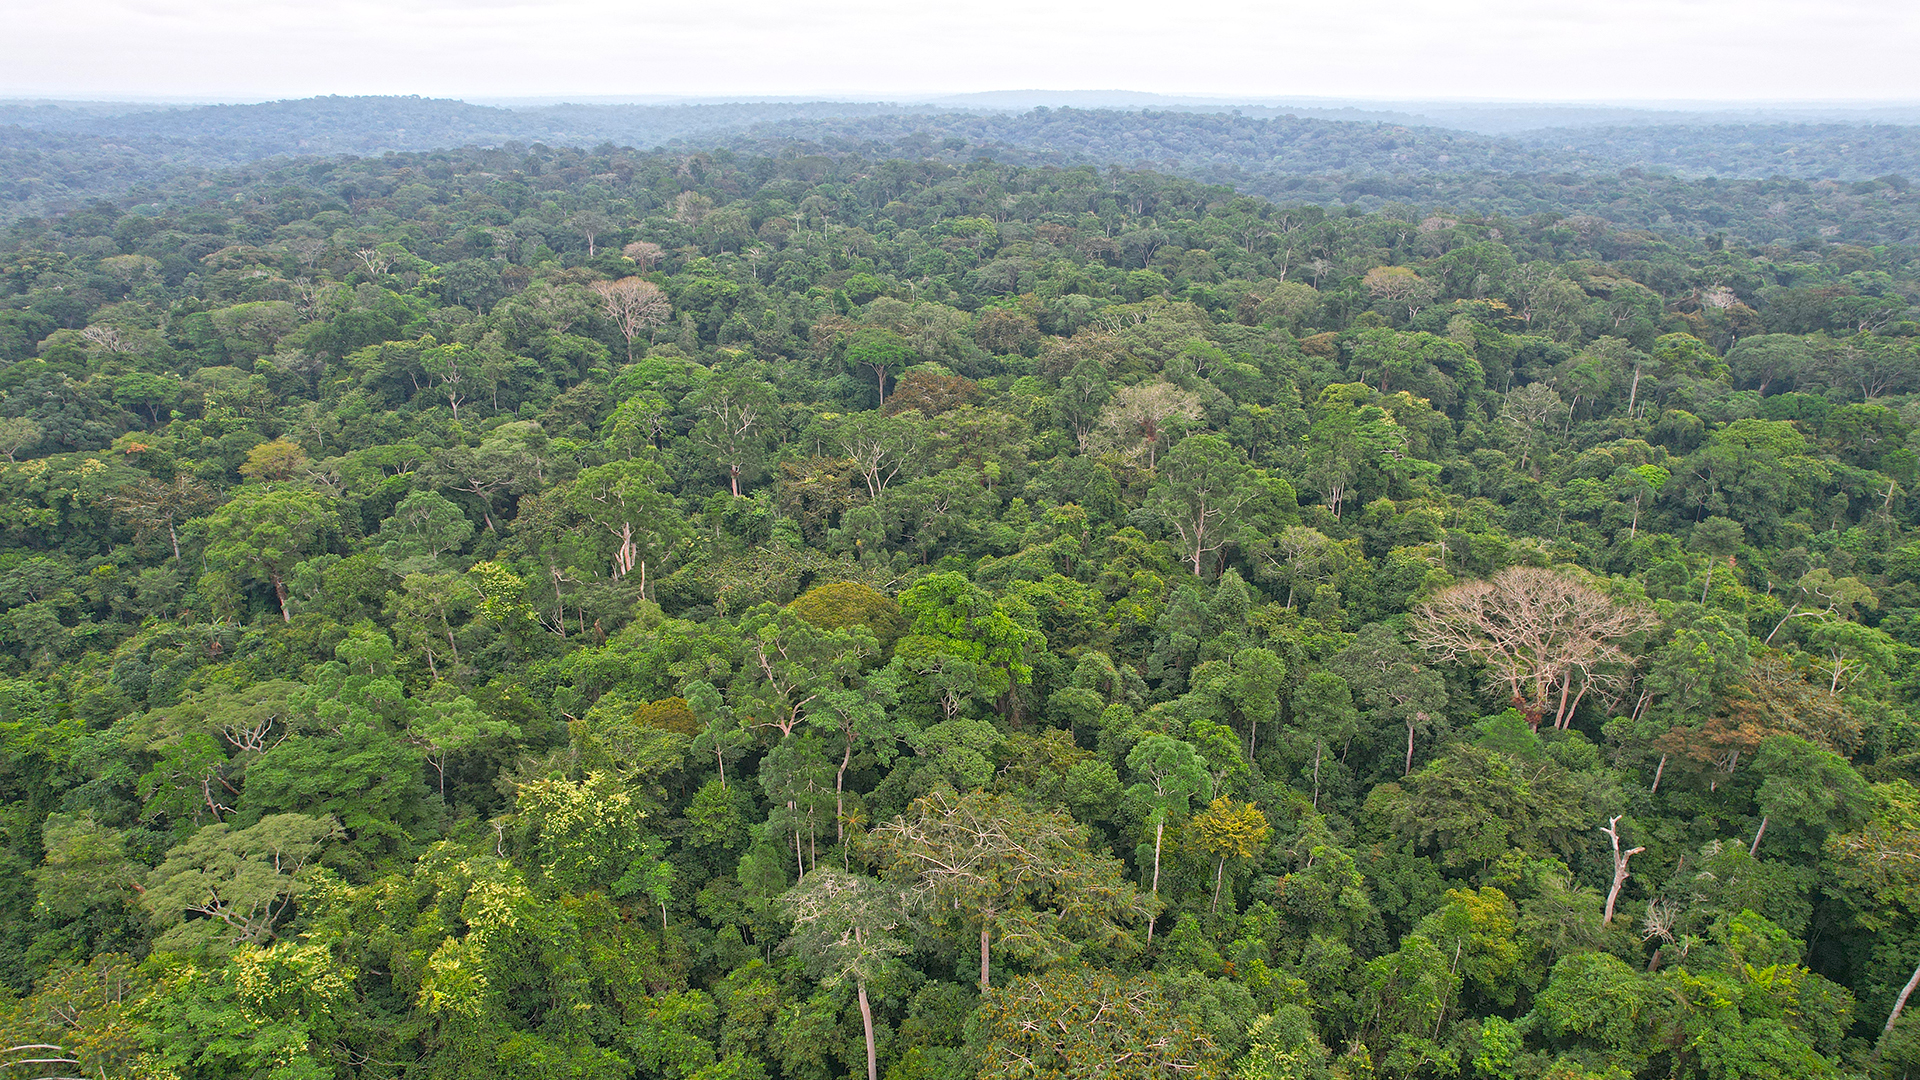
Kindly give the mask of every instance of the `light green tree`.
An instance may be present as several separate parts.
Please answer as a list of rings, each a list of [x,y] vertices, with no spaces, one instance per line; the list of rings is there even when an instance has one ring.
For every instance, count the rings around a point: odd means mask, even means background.
[[[1212,797],[1212,781],[1205,762],[1189,743],[1164,735],[1149,735],[1138,743],[1128,755],[1127,767],[1139,779],[1128,791],[1129,797],[1144,808],[1145,821],[1153,828],[1152,869],[1150,894],[1154,906],[1158,908],[1162,850],[1166,827],[1170,819],[1186,815],[1194,798],[1205,800]],[[1148,921],[1148,941],[1153,940],[1157,911]]]
[[[867,877],[826,869],[813,872],[783,898],[794,921],[794,933],[781,948],[802,958],[810,970],[822,977],[822,985],[830,988],[849,981],[854,985],[864,1031],[868,1080],[878,1080],[877,1053],[873,1015],[867,985],[883,974],[896,958],[908,952],[908,941],[896,932],[904,921],[904,904],[902,895]]]

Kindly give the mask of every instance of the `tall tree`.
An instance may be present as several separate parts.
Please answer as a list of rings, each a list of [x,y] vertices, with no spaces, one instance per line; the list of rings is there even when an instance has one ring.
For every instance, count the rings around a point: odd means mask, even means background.
[[[291,622],[287,582],[295,564],[303,560],[335,520],[333,501],[303,487],[244,487],[231,501],[197,522],[207,538],[206,553],[214,595],[230,595],[242,581],[262,581],[271,585],[284,621]]]
[[[1081,937],[1123,946],[1128,941],[1123,921],[1149,914],[1136,888],[1124,880],[1119,862],[1088,848],[1084,831],[1062,812],[1032,810],[1009,798],[979,790],[962,796],[943,789],[915,800],[904,813],[874,830],[883,863],[907,885],[909,900],[934,922],[978,931],[980,988],[983,993],[990,988],[990,960],[994,945],[1030,961],[1043,963],[1070,955]]]
[[[877,1053],[873,1013],[867,985],[882,974],[895,959],[908,951],[908,942],[895,932],[904,920],[903,897],[870,878],[829,869],[814,872],[784,897],[794,924],[794,933],[781,948],[802,957],[809,969],[824,976],[821,985],[830,988],[848,981],[854,984],[864,1032],[868,1080],[878,1080]]]
[[[1265,493],[1260,480],[1228,441],[1207,432],[1182,439],[1168,454],[1158,481],[1148,495],[1147,505],[1161,517],[1179,538],[1182,554],[1196,576],[1204,576],[1204,562],[1234,542],[1243,523],[1241,517],[1248,504]]]
[[[1194,798],[1211,799],[1213,784],[1205,763],[1191,744],[1165,735],[1150,735],[1140,741],[1128,755],[1127,767],[1139,780],[1129,791],[1129,796],[1144,805],[1146,821],[1153,829],[1151,897],[1156,909],[1148,924],[1148,941],[1153,939],[1159,898],[1162,851],[1166,827],[1170,819],[1185,816]]]
[[[1506,690],[1510,700],[1536,729],[1551,709],[1555,728],[1567,727],[1581,698],[1595,685],[1620,684],[1631,661],[1620,642],[1653,626],[1653,616],[1644,609],[1618,601],[1564,573],[1533,567],[1512,567],[1487,580],[1463,583],[1441,591],[1416,611],[1412,632],[1416,641],[1442,660],[1478,662],[1487,668],[1489,682]]]
[[[658,286],[637,277],[627,277],[611,282],[601,281],[592,283],[591,288],[601,299],[603,310],[626,342],[629,364],[634,360],[634,341],[642,332],[651,332],[666,324],[671,317],[671,305],[666,295]]]

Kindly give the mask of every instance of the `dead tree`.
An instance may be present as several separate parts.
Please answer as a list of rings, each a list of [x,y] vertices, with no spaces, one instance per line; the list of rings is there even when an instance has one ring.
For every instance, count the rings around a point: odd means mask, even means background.
[[[601,299],[606,314],[622,335],[627,344],[629,362],[633,361],[633,342],[641,332],[654,330],[666,322],[671,312],[671,305],[665,294],[658,286],[637,277],[629,277],[610,282],[594,282],[591,287]]]
[[[1628,863],[1631,857],[1644,851],[1644,846],[1636,846],[1623,852],[1617,826],[1621,816],[1617,815],[1610,818],[1608,825],[1602,829],[1611,841],[1614,865],[1612,883],[1606,902],[1602,925],[1609,925],[1614,915],[1617,900],[1622,887],[1629,877]]]

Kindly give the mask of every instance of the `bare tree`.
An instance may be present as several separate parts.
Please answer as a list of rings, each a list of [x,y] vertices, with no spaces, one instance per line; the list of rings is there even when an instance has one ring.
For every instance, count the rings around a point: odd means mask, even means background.
[[[637,277],[628,277],[611,282],[593,282],[591,288],[600,296],[606,313],[626,340],[629,362],[633,361],[633,341],[643,331],[652,331],[665,323],[670,316],[671,306],[665,294],[658,286]]]
[[[1157,449],[1168,441],[1167,422],[1176,419],[1196,419],[1202,414],[1199,397],[1170,383],[1158,382],[1121,389],[1100,416],[1099,425],[1104,442],[1134,461],[1144,454],[1150,471],[1157,465]]]
[[[1412,631],[1417,642],[1442,659],[1485,665],[1490,684],[1507,688],[1511,702],[1536,729],[1551,708],[1556,730],[1567,727],[1581,698],[1594,686],[1620,683],[1633,661],[1617,642],[1654,624],[1653,615],[1640,607],[1618,603],[1598,590],[1554,570],[1512,566],[1486,581],[1466,582],[1441,591],[1416,611]]]
[[[624,246],[623,254],[637,264],[641,273],[650,272],[663,256],[663,248],[658,244],[647,241],[634,241]]]
[[[1623,852],[1617,825],[1622,815],[1614,815],[1602,830],[1611,840],[1614,865],[1612,881],[1606,902],[1602,923],[1603,927],[1611,923],[1620,891],[1629,877],[1628,862],[1633,855],[1644,852],[1644,846],[1636,846]]]
[[[354,254],[370,275],[377,277],[386,273],[394,261],[393,253],[374,248],[361,248]]]

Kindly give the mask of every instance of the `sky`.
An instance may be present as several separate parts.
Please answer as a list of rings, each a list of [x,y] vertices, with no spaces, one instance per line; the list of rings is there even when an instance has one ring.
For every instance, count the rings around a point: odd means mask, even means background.
[[[654,96],[793,96],[896,101],[1001,89],[1117,89],[1209,96],[1517,101],[1917,101],[1920,93],[1920,3],[1905,0],[1626,0],[1592,3],[1540,0],[1348,0],[1216,0],[1188,5],[1117,0],[989,0],[937,5],[898,0],[682,0],[7,0],[4,40],[0,40],[0,95],[11,97],[254,101],[328,94],[409,94],[476,99]]]

